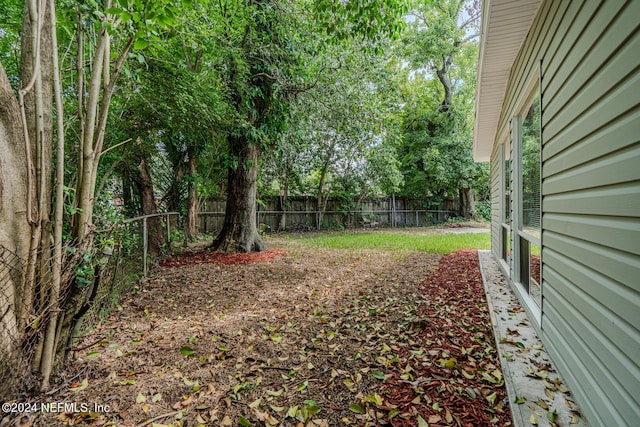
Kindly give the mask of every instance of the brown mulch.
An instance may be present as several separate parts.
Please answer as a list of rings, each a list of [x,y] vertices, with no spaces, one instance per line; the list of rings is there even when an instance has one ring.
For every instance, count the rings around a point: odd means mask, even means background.
[[[162,260],[158,265],[162,267],[175,267],[200,264],[211,264],[228,265],[245,264],[269,261],[279,256],[286,255],[286,250],[271,248],[261,252],[241,253],[226,253],[215,251],[203,251],[194,253],[189,252]]]
[[[475,251],[460,251],[450,255],[403,252],[332,250],[308,246],[298,241],[279,237],[267,239],[275,257],[267,261],[228,265],[215,255],[191,254],[176,258],[141,284],[138,292],[121,301],[121,309],[91,331],[79,345],[75,363],[59,376],[57,388],[39,400],[96,403],[110,410],[61,414],[46,414],[31,418],[29,425],[115,425],[119,426],[170,425],[333,427],[338,426],[423,426],[450,426],[509,425],[510,419],[498,363]]]
[[[511,420],[506,393],[497,355],[476,250],[460,250],[443,257],[439,262],[437,270],[428,275],[420,290],[427,297],[419,310],[421,330],[416,340],[418,344],[406,359],[407,365],[393,365],[393,378],[382,387],[389,396],[388,402],[403,408],[415,411],[431,426],[459,425],[463,426],[508,425]],[[392,421],[394,427],[415,425],[412,420],[398,422]]]

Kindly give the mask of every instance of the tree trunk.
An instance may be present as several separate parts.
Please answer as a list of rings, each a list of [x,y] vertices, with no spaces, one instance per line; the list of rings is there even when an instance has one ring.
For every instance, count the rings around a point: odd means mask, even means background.
[[[55,187],[56,193],[54,211],[53,244],[53,255],[51,265],[51,287],[47,296],[48,316],[48,322],[43,343],[40,371],[43,377],[41,391],[47,390],[55,359],[56,349],[56,339],[58,335],[59,302],[62,285],[62,251],[64,204],[64,123],[62,95],[62,89],[60,80],[59,63],[57,51],[57,41],[56,32],[52,30],[53,84],[54,88],[56,108],[56,129],[57,133],[56,156],[56,178]],[[51,26],[56,29],[55,0],[49,0]]]
[[[289,189],[289,176],[290,168],[287,167],[284,179],[285,180],[284,187],[281,194],[279,198],[279,208],[282,212],[280,218],[278,227],[278,231],[282,231],[286,229],[286,213],[288,197]]]
[[[453,56],[447,56],[444,60],[442,67],[436,70],[436,73],[441,84],[442,84],[444,91],[444,97],[440,107],[440,112],[448,112],[452,102],[452,87],[451,80],[448,74],[450,68],[453,62]]]
[[[20,352],[19,342],[20,336],[17,323],[17,309],[21,296],[24,264],[28,256],[30,243],[30,227],[27,217],[28,178],[25,141],[21,125],[20,108],[2,65],[0,63],[0,225],[0,280],[2,287],[0,294],[0,360],[6,360],[9,364]]]
[[[142,212],[143,215],[153,215],[158,213],[153,190],[153,185],[148,163],[145,156],[142,156],[138,166],[138,175],[136,181],[140,197]],[[159,217],[155,216],[147,219],[148,229],[148,250],[151,255],[160,255],[164,239],[164,235]]]
[[[182,160],[177,164],[172,165],[172,169],[173,173],[171,177],[171,181],[165,198],[168,211],[182,212],[182,185],[184,178],[184,168],[182,165]]]
[[[322,222],[328,196],[324,197],[325,183],[328,174],[329,168],[330,163],[333,157],[333,148],[335,147],[335,143],[333,141],[330,148],[330,152],[327,156],[322,168],[317,192],[317,204],[316,208],[317,212],[316,226],[318,231],[320,231],[322,226]]]
[[[256,216],[256,202],[258,163],[259,151],[258,147],[250,143],[245,136],[229,136],[230,153],[238,160],[237,166],[228,168],[228,187],[225,214],[225,218],[222,230],[212,245],[213,249],[225,252],[257,252],[265,250],[266,246],[257,231]]]
[[[48,3],[44,4],[31,0],[25,2],[21,40],[21,88],[19,92],[23,116],[22,122],[25,127],[25,136],[30,165],[31,183],[28,187],[28,201],[30,205],[28,215],[31,225],[31,240],[25,280],[20,300],[20,309],[19,322],[21,329],[26,326],[37,298],[38,278],[42,279],[49,271],[47,254],[40,253],[42,248],[47,248],[50,220],[52,145],[52,63],[51,22],[48,10]]]
[[[197,184],[195,181],[196,174],[197,158],[195,154],[195,150],[191,149],[188,155],[188,173],[189,177],[188,182],[187,218],[185,225],[185,234],[188,239],[196,239],[198,234],[197,225],[197,207],[198,203],[197,192]]]
[[[460,207],[460,215],[466,219],[470,219],[473,217],[475,210],[475,204],[474,193],[472,188],[465,188],[459,189]]]

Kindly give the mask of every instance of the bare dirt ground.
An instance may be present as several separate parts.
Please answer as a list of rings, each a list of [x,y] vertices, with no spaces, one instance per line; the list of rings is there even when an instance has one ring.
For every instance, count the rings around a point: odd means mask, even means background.
[[[120,309],[86,336],[74,364],[68,368],[54,392],[35,400],[86,404],[90,409],[23,417],[0,425],[233,426],[450,426],[510,425],[510,418],[492,336],[475,251],[460,251],[444,257],[425,253],[333,250],[317,248],[279,237],[268,238],[269,247],[277,248],[271,260],[244,264],[208,263],[205,256],[191,263],[168,263],[169,267],[158,267],[139,289],[125,298]]]

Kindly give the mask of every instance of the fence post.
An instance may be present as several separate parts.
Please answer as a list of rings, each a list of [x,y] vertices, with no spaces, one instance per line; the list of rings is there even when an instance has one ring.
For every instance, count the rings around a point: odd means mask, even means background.
[[[396,226],[396,211],[395,194],[392,194],[392,219],[391,224],[392,222],[392,227],[395,228]]]
[[[148,244],[147,239],[147,219],[146,215],[143,219],[143,277],[147,277],[147,249],[148,251],[147,244]]]
[[[415,211],[416,221],[416,227],[419,227],[419,214],[417,210]]]
[[[170,216],[168,213],[166,216],[167,234],[167,239],[169,251],[171,249],[171,245],[170,230]]]

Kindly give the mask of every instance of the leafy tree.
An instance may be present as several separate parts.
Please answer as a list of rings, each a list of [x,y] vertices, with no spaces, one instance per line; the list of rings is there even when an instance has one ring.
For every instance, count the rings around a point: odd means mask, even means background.
[[[427,4],[420,4],[412,12],[413,22],[404,39],[405,54],[411,66],[407,76],[404,122],[404,137],[401,148],[406,185],[405,193],[441,196],[459,196],[461,203],[461,214],[466,217],[472,216],[474,201],[473,188],[479,177],[487,173],[486,165],[479,165],[473,162],[471,151],[473,115],[473,101],[475,93],[475,59],[477,55],[477,29],[479,14],[479,2],[467,0],[438,0]]]
[[[336,60],[340,59],[340,68],[326,75],[311,96],[307,118],[306,132],[315,155],[312,164],[317,175],[316,189],[318,217],[318,228],[322,223],[322,214],[329,196],[342,195],[344,199],[350,201],[345,208],[355,208],[365,196],[371,195],[377,184],[394,175],[393,148],[388,142],[395,138],[396,107],[394,100],[395,87],[391,83],[389,64],[382,55],[377,55],[361,43],[353,43],[347,47],[340,47],[333,54]],[[382,163],[377,152],[385,152],[388,156],[387,168],[381,169]]]
[[[197,59],[193,59],[194,54],[184,48],[185,44],[180,39],[181,25],[175,31],[165,37],[163,48],[147,56],[146,60],[136,68],[138,81],[134,84],[113,131],[115,140],[132,138],[139,143],[124,146],[121,151],[128,156],[128,161],[121,162],[119,169],[125,181],[133,182],[130,178],[138,175],[139,168],[132,168],[131,165],[139,165],[143,156],[147,158],[146,163],[166,164],[170,172],[163,175],[165,182],[159,182],[160,172],[155,172],[156,184],[160,183],[159,196],[165,200],[168,209],[186,212],[185,234],[191,238],[196,236],[197,190],[201,179],[198,173],[198,161],[200,154],[207,150],[207,145],[219,143],[223,117],[227,104],[222,96],[221,84],[216,73],[201,65],[211,53],[206,51],[197,55]],[[149,214],[156,210],[152,198],[146,205],[142,203],[142,214]]]
[[[287,132],[272,155],[267,150],[267,158],[283,160],[269,163],[276,169],[272,176],[280,183],[275,185],[267,178],[270,188],[277,188],[281,193],[281,209],[286,209],[286,200],[292,181],[299,184],[300,190],[304,194],[316,193],[317,209],[322,212],[326,200],[332,193],[345,195],[347,199],[364,197],[373,187],[374,174],[364,175],[374,169],[363,167],[368,149],[388,140],[390,107],[382,104],[389,101],[391,91],[385,84],[389,70],[385,70],[381,46],[390,43],[389,38],[402,27],[400,18],[406,9],[404,2],[335,2],[317,1],[312,4],[316,29],[313,34],[326,34],[317,39],[305,39],[307,56],[304,60],[307,70],[307,90],[301,92],[293,106],[289,124],[293,129]],[[308,188],[311,181],[316,189]],[[317,220],[321,224],[321,213]],[[292,143],[294,150],[288,149]]]
[[[0,82],[4,108],[1,112],[0,152],[9,153],[2,163],[2,182],[12,182],[10,187],[3,187],[3,197],[16,201],[7,211],[2,210],[2,223],[12,223],[17,233],[11,236],[2,236],[1,245],[18,249],[19,255],[28,254],[26,273],[13,281],[9,292],[1,296],[0,306],[9,307],[7,315],[16,326],[0,333],[12,356],[18,357],[21,349],[16,343],[32,328],[31,318],[36,302],[46,309],[41,345],[33,363],[43,376],[42,388],[47,389],[57,347],[63,349],[71,332],[77,325],[77,310],[84,296],[84,288],[76,281],[70,285],[70,291],[63,296],[62,270],[63,206],[65,147],[65,107],[57,44],[57,13],[55,2],[28,0],[24,5],[21,34],[20,65],[20,83],[15,100],[3,68],[0,64]],[[77,96],[75,147],[77,156],[72,236],[80,254],[92,248],[92,223],[97,175],[111,103],[118,79],[133,47],[144,48],[162,26],[171,25],[175,18],[175,7],[167,0],[158,0],[151,2],[119,0],[115,9],[110,0],[102,1],[75,2],[62,6],[61,25],[76,35],[75,51],[69,57],[75,61],[77,73],[73,85],[65,89]],[[52,199],[53,191],[53,165],[55,165],[55,204]],[[54,140],[56,144],[55,162],[53,154]],[[25,235],[29,243],[24,245]]]

